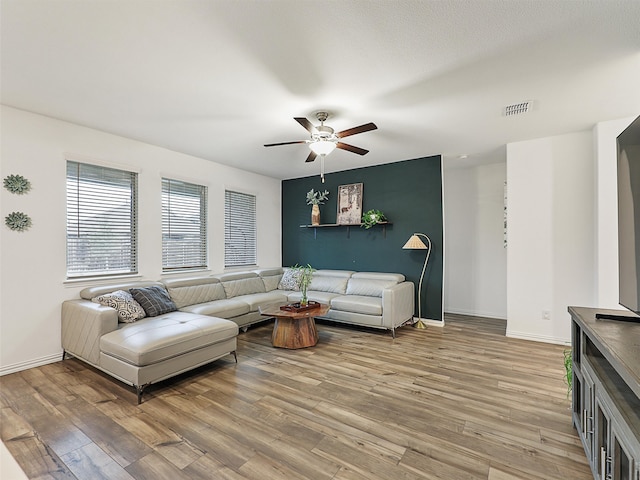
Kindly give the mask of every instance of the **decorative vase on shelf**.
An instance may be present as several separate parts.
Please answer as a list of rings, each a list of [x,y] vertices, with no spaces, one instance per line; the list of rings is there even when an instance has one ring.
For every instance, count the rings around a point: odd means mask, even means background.
[[[312,225],[320,225],[320,212],[319,205],[313,203],[312,208],[312,212],[311,217]]]
[[[306,201],[307,205],[312,205],[312,225],[320,225],[320,215],[319,204],[323,204],[327,199],[329,194],[328,189],[323,192],[317,191],[317,192],[312,189],[306,194]]]

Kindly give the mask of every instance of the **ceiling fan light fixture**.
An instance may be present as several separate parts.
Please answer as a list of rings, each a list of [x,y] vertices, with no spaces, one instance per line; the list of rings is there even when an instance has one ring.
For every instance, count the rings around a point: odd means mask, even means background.
[[[312,151],[318,155],[327,155],[331,153],[336,147],[336,143],[332,141],[326,140],[320,140],[309,143],[309,147]]]

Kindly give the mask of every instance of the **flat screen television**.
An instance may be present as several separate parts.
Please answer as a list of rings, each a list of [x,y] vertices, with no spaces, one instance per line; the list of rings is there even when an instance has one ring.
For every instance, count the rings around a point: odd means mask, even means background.
[[[618,227],[619,267],[619,303],[626,308],[640,316],[640,115],[617,137]]]

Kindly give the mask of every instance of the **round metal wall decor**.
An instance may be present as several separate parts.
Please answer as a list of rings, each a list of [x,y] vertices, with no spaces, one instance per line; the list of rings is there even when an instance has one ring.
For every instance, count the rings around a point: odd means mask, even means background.
[[[28,229],[32,224],[31,218],[27,214],[20,212],[12,212],[5,217],[5,224],[12,230],[22,232]]]
[[[31,184],[29,180],[24,177],[20,175],[9,175],[4,178],[4,188],[10,192],[16,194],[25,194],[31,189]]]

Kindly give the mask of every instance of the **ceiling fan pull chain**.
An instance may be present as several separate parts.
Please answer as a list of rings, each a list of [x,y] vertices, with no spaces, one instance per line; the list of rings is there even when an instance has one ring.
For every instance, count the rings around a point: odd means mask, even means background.
[[[324,175],[324,166],[325,154],[324,154],[322,155],[321,156],[321,180],[323,184],[325,182]]]

